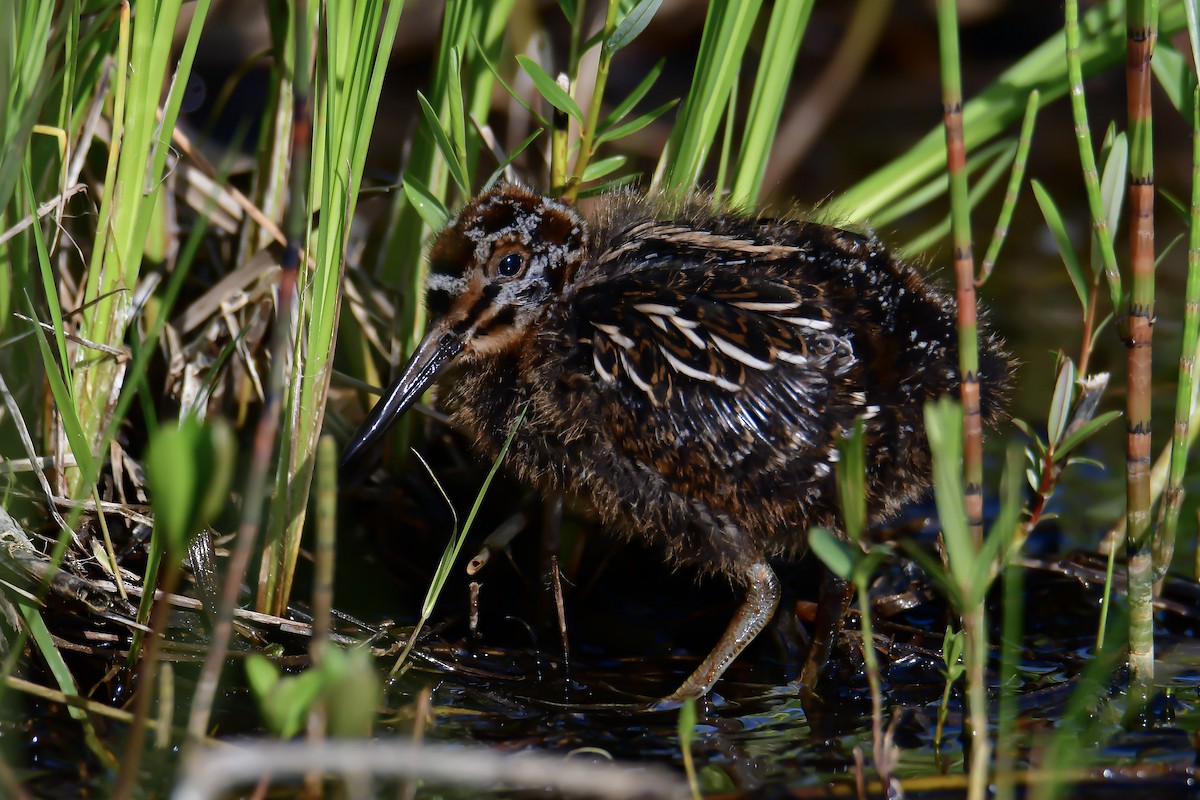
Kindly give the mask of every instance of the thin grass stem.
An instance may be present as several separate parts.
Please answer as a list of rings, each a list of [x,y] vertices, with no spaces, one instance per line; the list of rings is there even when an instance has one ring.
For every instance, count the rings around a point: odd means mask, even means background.
[[[573,167],[571,184],[567,189],[565,197],[572,200],[576,197],[583,182],[583,177],[588,165],[595,153],[596,146],[595,139],[597,127],[601,119],[601,112],[604,93],[611,67],[613,52],[607,45],[615,29],[620,6],[619,0],[608,0],[601,41],[599,58],[589,106],[586,112],[578,153]],[[581,10],[584,3],[580,2]]]
[[[1155,580],[1161,579],[1172,561],[1184,493],[1183,483],[1190,446],[1190,423],[1196,396],[1195,364],[1200,346],[1200,88],[1193,95],[1193,138],[1192,197],[1190,206],[1189,235],[1184,310],[1184,325],[1179,363],[1174,425],[1171,449],[1171,464],[1159,519],[1159,530],[1155,538]],[[1200,548],[1197,548],[1195,573],[1200,580]]]
[[[1035,126],[1040,96],[1037,89],[1030,92],[1013,162],[1009,182],[1006,189],[1002,206],[977,279],[977,286],[982,286],[988,279],[993,271],[1001,249],[1006,239],[1024,179],[1030,147]]]

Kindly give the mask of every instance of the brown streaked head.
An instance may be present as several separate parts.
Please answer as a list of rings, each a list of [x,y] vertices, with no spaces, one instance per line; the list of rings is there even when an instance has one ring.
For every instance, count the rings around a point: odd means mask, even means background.
[[[549,300],[559,295],[569,282],[587,249],[586,223],[568,206],[511,184],[483,193],[462,210],[439,235],[430,252],[430,270],[426,285],[426,302],[430,319],[429,330],[393,382],[353,436],[343,453],[342,464],[347,465],[382,437],[391,425],[454,363],[472,361],[500,353],[517,344],[530,325],[541,316]]]

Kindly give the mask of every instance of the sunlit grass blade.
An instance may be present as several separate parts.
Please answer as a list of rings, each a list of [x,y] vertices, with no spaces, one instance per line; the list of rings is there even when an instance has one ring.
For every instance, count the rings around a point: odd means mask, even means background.
[[[975,209],[999,182],[1013,160],[1018,146],[1014,143],[1008,142],[997,158],[991,161],[975,183],[970,187],[967,197],[967,204],[970,209]],[[938,224],[901,246],[901,252],[906,255],[911,254],[916,255],[924,252],[952,232],[952,215],[948,213]],[[970,176],[970,162],[968,162],[967,175]]]
[[[1064,33],[1059,32],[1028,53],[964,106],[963,115],[968,153],[1004,131],[1022,115],[1030,92],[1036,88],[1039,92],[1039,102],[1042,108],[1068,92],[1067,64],[1063,58],[1065,43]],[[873,220],[877,214],[937,174],[945,163],[945,149],[942,131],[939,127],[930,131],[906,153],[888,163],[869,176],[830,200],[828,206],[837,218],[850,222]],[[1120,8],[1106,3],[1091,9],[1083,17],[1080,24],[1086,36],[1079,49],[1080,70],[1084,76],[1091,76],[1120,62],[1124,57],[1125,18]],[[1166,36],[1182,30],[1185,24],[1183,3],[1164,6],[1159,20],[1160,34]]]
[[[880,210],[872,219],[872,223],[878,225],[886,225],[929,204],[946,193],[946,177],[940,174],[933,177],[885,209]],[[968,156],[967,173],[969,177],[986,168],[1012,146],[1012,140],[1005,138],[983,146]],[[947,230],[949,215],[946,214]]]
[[[672,135],[656,173],[662,175],[662,185],[669,190],[684,191],[695,185],[714,142],[720,121],[726,109],[726,103],[743,59],[753,25],[761,6],[761,0],[734,2],[715,0],[709,5],[692,83],[675,124]]]
[[[426,225],[435,230],[441,228],[449,217],[450,213],[438,198],[414,176],[406,176],[402,184],[402,188],[413,208],[417,210]]]
[[[464,194],[470,193],[470,187],[465,168],[446,130],[442,125],[436,113],[423,94],[418,90],[417,97],[424,118],[436,145],[441,152],[451,176]]]
[[[735,207],[750,207],[757,202],[771,149],[774,140],[801,44],[806,31],[813,4],[812,0],[783,0],[774,4],[767,27],[767,32],[745,121],[741,145],[735,164],[729,202]]]

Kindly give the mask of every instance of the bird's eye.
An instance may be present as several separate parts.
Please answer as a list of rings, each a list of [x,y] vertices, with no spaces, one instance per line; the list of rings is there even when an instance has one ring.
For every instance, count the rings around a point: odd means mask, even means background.
[[[519,253],[509,253],[500,259],[496,267],[496,274],[500,277],[510,278],[520,275],[524,269],[525,265],[525,258]]]

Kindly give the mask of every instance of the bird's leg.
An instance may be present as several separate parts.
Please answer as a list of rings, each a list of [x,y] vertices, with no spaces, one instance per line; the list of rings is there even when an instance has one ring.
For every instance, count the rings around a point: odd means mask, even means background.
[[[707,693],[733,661],[770,621],[778,604],[780,596],[780,584],[774,572],[765,560],[752,564],[744,575],[748,590],[746,598],[738,610],[721,638],[707,657],[666,701],[675,702],[698,697]]]
[[[832,647],[842,628],[843,622],[853,595],[853,585],[822,567],[822,578],[815,620],[813,624],[812,641],[799,680],[802,697],[811,697],[822,672],[829,658]]]

